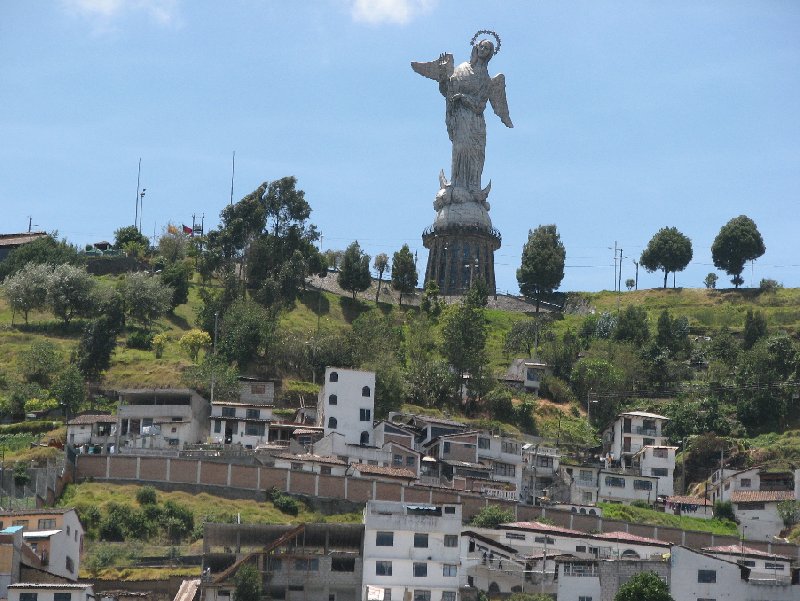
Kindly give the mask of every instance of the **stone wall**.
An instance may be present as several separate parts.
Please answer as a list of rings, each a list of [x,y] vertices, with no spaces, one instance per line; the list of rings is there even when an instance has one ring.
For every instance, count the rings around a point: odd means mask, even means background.
[[[611,532],[620,531],[695,548],[741,544],[738,537],[683,530],[667,527],[636,524],[545,507],[532,507],[461,491],[420,485],[410,485],[351,477],[335,477],[273,467],[233,465],[209,461],[151,457],[126,457],[110,455],[80,455],[77,459],[75,481],[90,479],[123,483],[138,482],[149,484],[163,490],[184,490],[194,493],[207,492],[228,497],[266,499],[265,492],[273,487],[308,498],[339,499],[350,503],[363,504],[368,500],[383,500],[413,503],[462,503],[464,521],[468,520],[484,507],[491,504],[512,510],[518,521],[534,521],[544,517],[558,526],[586,532]],[[800,559],[800,546],[747,539],[747,546],[768,552]]]

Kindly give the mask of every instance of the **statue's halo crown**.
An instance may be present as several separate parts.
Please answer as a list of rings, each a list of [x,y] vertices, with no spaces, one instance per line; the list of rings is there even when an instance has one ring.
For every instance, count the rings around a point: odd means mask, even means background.
[[[495,32],[491,30],[478,30],[472,38],[470,42],[470,46],[474,46],[477,39],[481,34],[486,34],[490,35],[494,37],[496,41],[496,45],[494,51],[495,56],[500,50],[501,42],[499,35]]]

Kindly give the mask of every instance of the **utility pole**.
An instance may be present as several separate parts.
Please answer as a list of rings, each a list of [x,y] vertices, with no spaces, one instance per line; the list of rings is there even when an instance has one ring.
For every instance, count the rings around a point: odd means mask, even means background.
[[[618,276],[617,291],[621,293],[621,277],[623,254],[623,249],[619,247],[619,269]]]
[[[139,222],[138,226],[138,230],[141,235],[142,229],[143,207],[143,199],[146,192],[146,188],[143,188],[139,194],[140,198]]]
[[[633,264],[634,262],[635,268],[635,290],[638,290],[638,276],[639,262],[636,262],[638,261],[632,259]]]
[[[136,209],[135,214],[134,227],[137,227],[138,222],[139,204],[140,185],[141,165],[141,156],[139,159],[137,179],[137,189],[135,201],[136,201]]]
[[[235,170],[235,149],[232,154],[232,171],[231,182],[230,201],[231,206],[233,203],[234,182]]]
[[[614,252],[614,289],[616,292],[617,280],[617,241],[615,241]]]
[[[215,311],[214,316],[215,317],[214,324],[213,354],[215,359],[212,364],[212,377],[211,382],[210,401],[213,405],[214,398],[215,386],[215,380],[217,364],[216,359],[217,343],[218,321],[218,317],[219,313]]]

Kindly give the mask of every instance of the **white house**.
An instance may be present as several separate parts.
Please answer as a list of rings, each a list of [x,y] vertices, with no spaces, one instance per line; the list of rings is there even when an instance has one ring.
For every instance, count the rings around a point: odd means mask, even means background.
[[[663,432],[663,428],[669,418],[656,414],[638,411],[620,413],[616,419],[603,433],[603,447],[604,453],[610,453],[613,461],[622,460],[627,462],[645,446],[666,446],[667,438]]]
[[[67,441],[70,446],[84,453],[103,454],[111,452],[114,447],[117,421],[116,416],[105,414],[86,414],[75,417],[67,423]]]
[[[125,447],[159,449],[180,449],[187,445],[205,441],[209,431],[210,406],[208,401],[192,389],[128,389],[119,392],[119,401],[116,432],[116,448],[122,453]]]
[[[364,599],[428,601],[457,601],[459,585],[466,581],[460,555],[461,504],[429,505],[379,501],[368,501],[364,512],[363,579]]]
[[[60,583],[40,583],[18,583],[8,586],[8,601],[96,601],[92,584]]]
[[[678,447],[672,446],[658,446],[646,445],[639,450],[633,457],[633,464],[639,468],[641,474],[645,476],[653,476],[658,478],[658,494],[661,495],[671,496],[675,494],[674,485],[675,454]]]
[[[373,428],[375,383],[375,373],[348,369],[327,367],[323,386],[319,394],[317,412],[319,426],[323,427],[326,436],[334,432],[342,434],[346,443],[365,445],[371,445]]]
[[[792,566],[790,558],[751,548],[744,545],[735,545],[729,545],[703,548],[703,551],[716,557],[737,563],[750,569],[751,577],[764,578],[783,576],[784,580],[790,578]]]
[[[269,426],[273,418],[273,405],[263,405],[247,402],[214,401],[211,405],[211,441],[227,444],[239,444],[248,449],[254,449],[260,445],[269,442]]]
[[[642,501],[653,504],[660,493],[658,487],[659,477],[640,475],[619,470],[607,469],[600,469],[598,475],[598,500],[602,501],[629,504],[635,501]]]
[[[795,500],[794,491],[753,491],[737,490],[732,492],[730,498],[736,518],[739,522],[739,530],[744,538],[762,540],[778,535],[785,527],[777,509],[780,502]]]

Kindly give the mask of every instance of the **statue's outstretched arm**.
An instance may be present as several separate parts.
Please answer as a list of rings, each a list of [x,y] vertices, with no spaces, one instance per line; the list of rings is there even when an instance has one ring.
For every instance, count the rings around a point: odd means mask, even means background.
[[[499,116],[503,124],[510,128],[513,128],[513,124],[510,118],[506,95],[505,82],[505,78],[503,74],[498,74],[491,79],[489,94],[489,100],[496,115]]]

